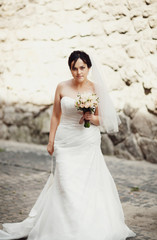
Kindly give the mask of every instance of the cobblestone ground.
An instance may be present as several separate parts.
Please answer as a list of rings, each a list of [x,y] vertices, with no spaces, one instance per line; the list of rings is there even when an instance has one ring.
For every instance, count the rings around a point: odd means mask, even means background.
[[[2,229],[2,223],[11,222],[16,222],[24,220],[27,216],[47,180],[50,173],[51,165],[51,158],[46,151],[46,146],[18,143],[14,142],[0,141],[0,216],[0,224]],[[112,157],[105,156],[106,163],[115,181],[122,204],[127,225],[138,235],[134,238],[129,239],[142,240],[157,240],[157,165],[142,161],[134,161],[124,160]]]

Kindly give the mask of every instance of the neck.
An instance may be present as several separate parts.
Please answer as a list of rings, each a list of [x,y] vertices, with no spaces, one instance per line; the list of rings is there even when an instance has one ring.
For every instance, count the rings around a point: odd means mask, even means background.
[[[79,82],[75,81],[75,79],[72,79],[72,81],[75,87],[77,88],[81,88],[87,84],[88,83],[88,79],[83,80],[85,81]]]

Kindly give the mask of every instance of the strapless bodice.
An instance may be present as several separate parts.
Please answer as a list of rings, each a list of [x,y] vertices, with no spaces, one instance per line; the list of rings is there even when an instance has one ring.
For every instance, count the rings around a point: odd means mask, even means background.
[[[74,124],[78,125],[81,117],[82,116],[81,112],[78,111],[75,106],[75,99],[72,98],[67,96],[63,96],[65,97],[62,97],[61,102],[61,106],[62,114],[60,124],[65,124],[63,125],[70,124]]]

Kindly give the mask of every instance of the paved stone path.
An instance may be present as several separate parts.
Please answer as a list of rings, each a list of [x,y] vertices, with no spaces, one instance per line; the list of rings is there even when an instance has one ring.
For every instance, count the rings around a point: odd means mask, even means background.
[[[7,222],[16,222],[24,220],[27,216],[47,180],[50,173],[51,165],[51,158],[46,151],[46,146],[40,145],[28,144],[4,141],[0,141],[0,217],[0,224]],[[142,161],[135,161],[123,160],[113,157],[104,156],[106,163],[115,181],[122,204],[127,225],[138,235],[134,238],[129,239],[142,240],[157,240],[157,165]]]

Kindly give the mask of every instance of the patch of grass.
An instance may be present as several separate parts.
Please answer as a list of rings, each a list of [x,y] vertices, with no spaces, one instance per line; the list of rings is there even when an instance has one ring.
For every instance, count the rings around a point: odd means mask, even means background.
[[[0,152],[4,152],[6,150],[1,148],[0,147]]]
[[[136,186],[137,187],[131,187],[130,191],[131,189],[131,192],[137,191],[140,191],[140,188]]]

